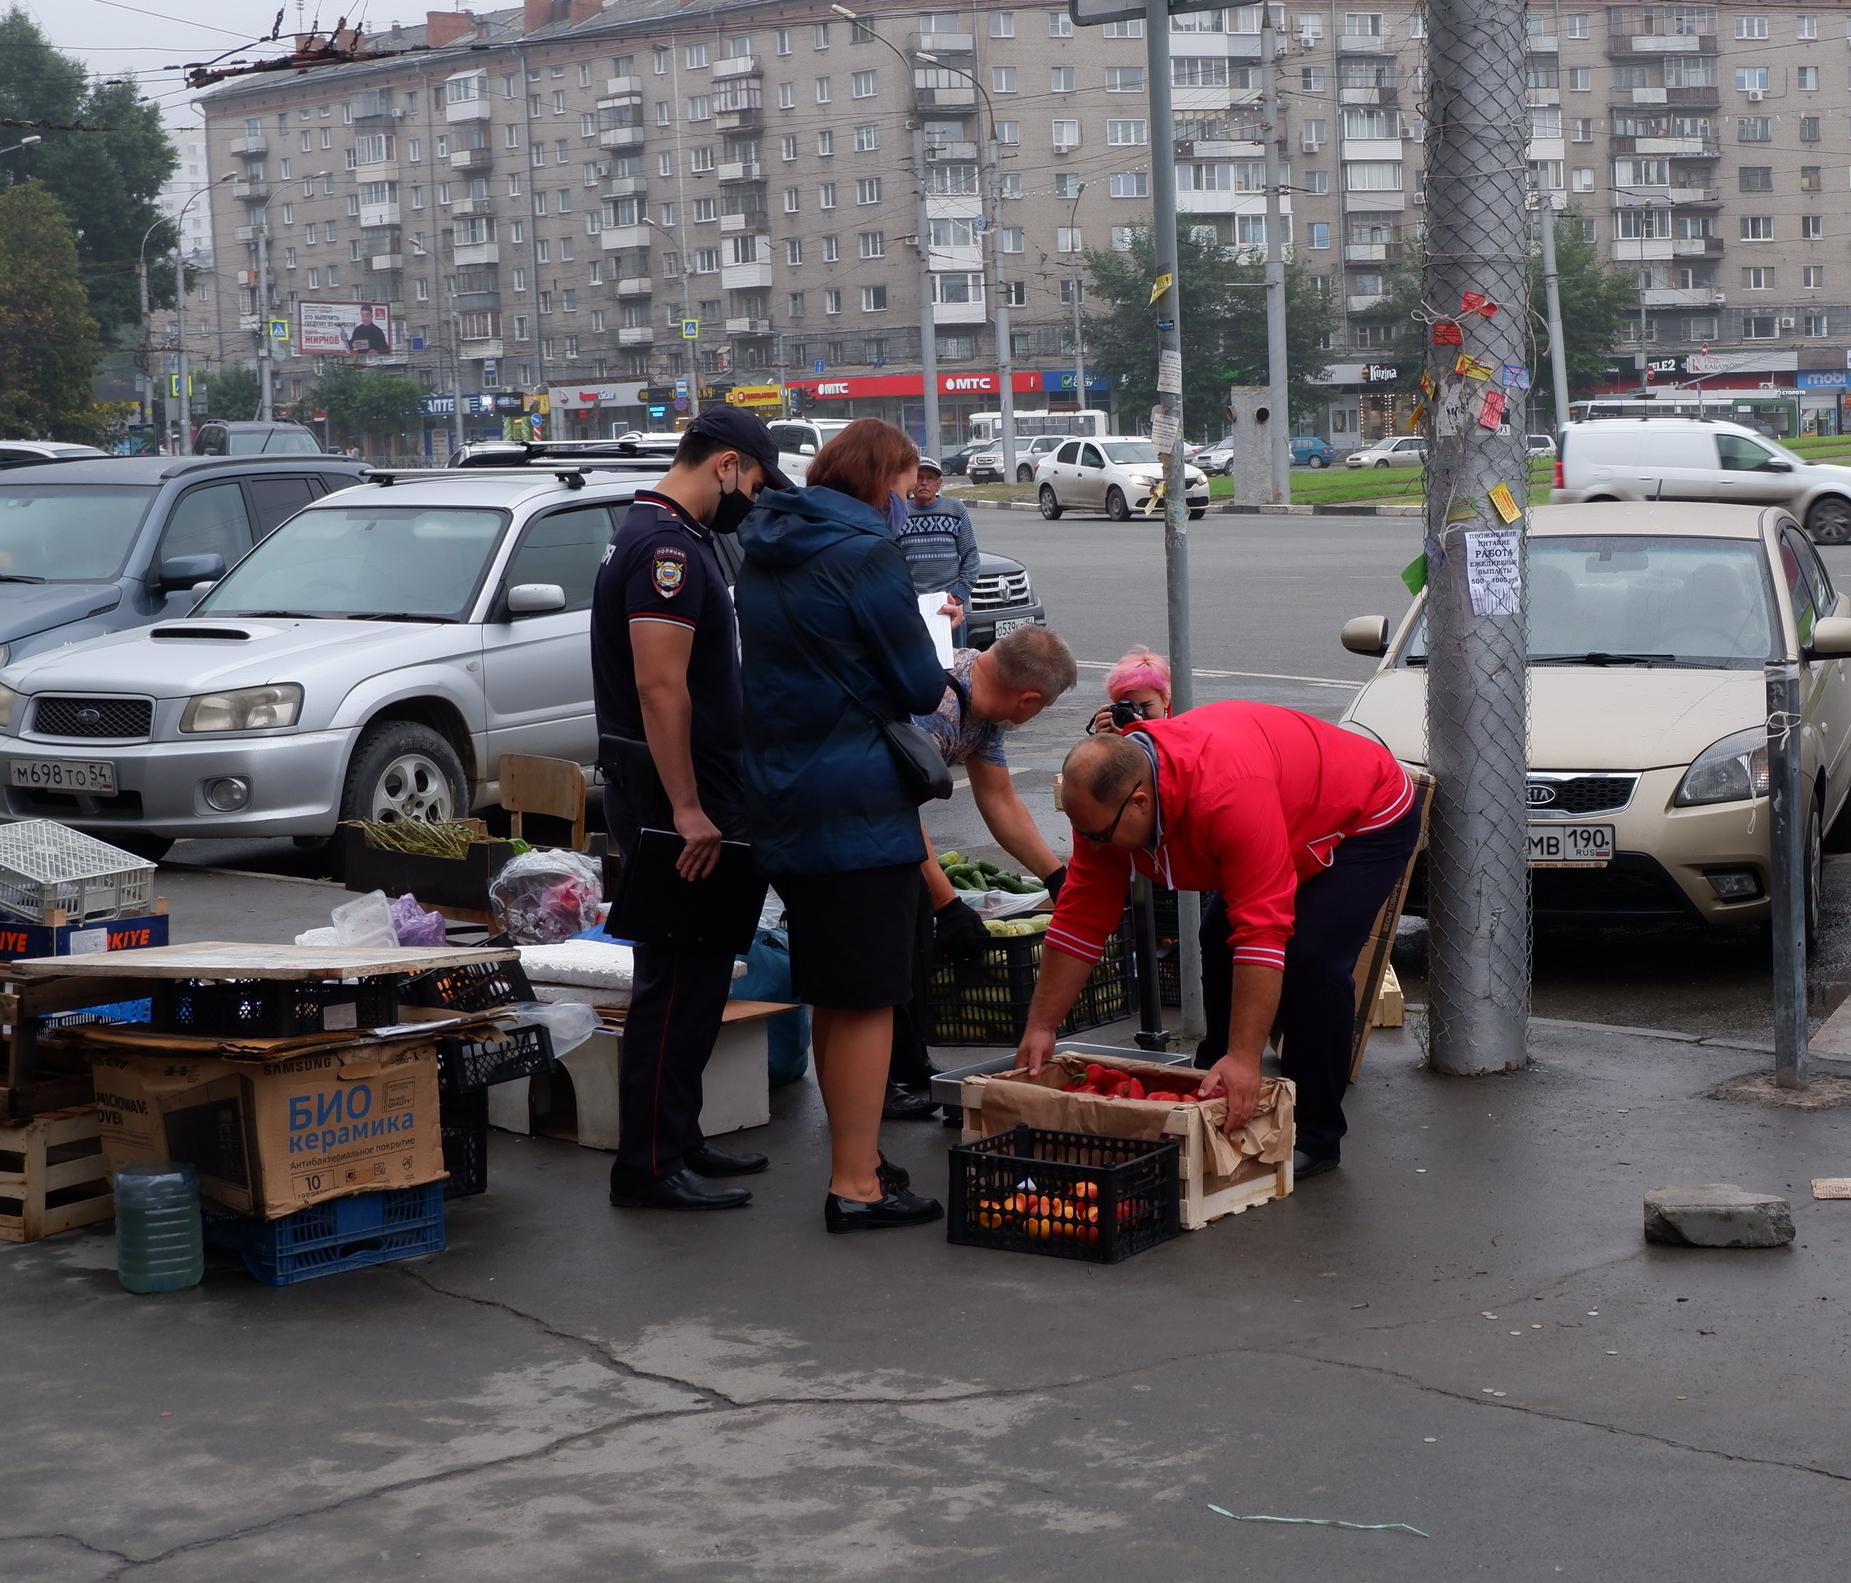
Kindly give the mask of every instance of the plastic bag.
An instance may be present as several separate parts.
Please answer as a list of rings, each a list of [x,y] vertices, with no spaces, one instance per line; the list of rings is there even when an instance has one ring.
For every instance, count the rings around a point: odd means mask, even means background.
[[[561,1056],[583,1044],[600,1027],[601,1019],[596,1007],[580,1002],[526,1002],[511,1006],[497,1014],[513,1017],[517,1024],[545,1026],[550,1036],[554,1055]]]
[[[602,876],[598,866],[590,857],[568,850],[548,849],[521,854],[504,866],[490,883],[489,896],[495,928],[520,945],[555,943],[596,924],[602,899]]]
[[[338,945],[351,947],[396,947],[399,942],[394,926],[391,908],[383,891],[377,890],[359,896],[333,909],[332,918]]]
[[[446,920],[440,912],[423,910],[412,893],[404,893],[391,902],[391,912],[397,943],[404,947],[444,947],[448,942]]]
[[[296,936],[294,943],[301,946],[335,946],[342,943],[338,932],[333,926],[324,926],[308,930]]]
[[[731,992],[733,998],[789,1003],[793,1001],[788,933],[780,928],[760,928],[745,959],[747,971],[734,979]],[[808,1069],[811,1023],[809,1007],[800,1006],[795,1010],[771,1017],[767,1023],[769,1083],[774,1087],[801,1079]]]

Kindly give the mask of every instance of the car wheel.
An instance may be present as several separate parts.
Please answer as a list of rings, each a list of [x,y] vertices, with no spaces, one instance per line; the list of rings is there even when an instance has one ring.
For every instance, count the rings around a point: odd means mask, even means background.
[[[1807,516],[1806,525],[1808,533],[1818,545],[1842,545],[1851,540],[1851,501],[1841,496],[1827,496],[1816,502]]]
[[[1323,457],[1318,455],[1313,455],[1308,460],[1308,465],[1313,469],[1324,469],[1328,464],[1327,460]]]
[[[1373,465],[1378,469],[1386,469],[1391,465],[1387,459],[1379,459]]]
[[[1021,483],[1033,482],[1033,469],[1025,465],[1021,465],[1017,467],[1016,482]]]
[[[175,843],[173,839],[135,833],[119,835],[110,835],[105,838],[108,842],[146,861],[159,863],[166,857]]]
[[[1052,521],[1060,518],[1063,510],[1052,486],[1044,483],[1039,492],[1039,503],[1041,513],[1045,519]]]
[[[1122,522],[1129,519],[1130,511],[1125,495],[1117,486],[1112,486],[1108,491],[1105,503],[1106,514],[1112,520]]]
[[[1189,520],[1200,520],[1204,518],[1206,514],[1206,508],[1193,508],[1188,511],[1188,516]]]
[[[468,806],[464,769],[453,746],[433,729],[412,722],[386,721],[369,728],[361,738],[350,765],[342,799],[342,820],[411,821],[439,822],[456,818]]]
[[[1810,807],[1805,836],[1804,860],[1805,864],[1805,949],[1809,956],[1816,952],[1821,941],[1822,916],[1823,848],[1819,805],[1816,796]]]

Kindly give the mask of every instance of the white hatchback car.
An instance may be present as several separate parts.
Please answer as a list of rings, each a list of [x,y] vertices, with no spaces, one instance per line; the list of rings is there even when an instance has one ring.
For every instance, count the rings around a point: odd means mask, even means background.
[[[1089,439],[1068,439],[1041,460],[1035,475],[1040,512],[1047,520],[1057,520],[1065,511],[1099,511],[1120,522],[1150,506],[1153,491],[1164,475],[1162,461],[1151,439],[1131,436],[1108,436]],[[1201,519],[1209,503],[1208,481],[1201,469],[1188,464],[1184,468],[1186,499],[1190,519]]]
[[[1349,453],[1345,458],[1345,466],[1352,469],[1371,467],[1380,468],[1424,465],[1427,452],[1427,442],[1423,436],[1389,436],[1377,441],[1365,448]]]

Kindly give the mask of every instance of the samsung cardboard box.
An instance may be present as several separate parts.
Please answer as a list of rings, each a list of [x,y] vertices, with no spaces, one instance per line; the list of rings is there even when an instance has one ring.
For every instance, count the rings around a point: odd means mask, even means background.
[[[227,1059],[221,1051],[95,1049],[94,1074],[103,1146],[112,1167],[156,1161],[181,1161],[197,1168],[202,1197],[235,1212],[274,1219],[347,1194],[420,1185],[443,1178],[436,1049],[428,1038],[340,1043],[272,1060]]]

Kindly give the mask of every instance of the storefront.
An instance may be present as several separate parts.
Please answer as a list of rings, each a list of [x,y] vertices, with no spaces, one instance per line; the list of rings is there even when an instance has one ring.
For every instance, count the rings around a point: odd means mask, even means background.
[[[551,386],[548,392],[554,439],[581,440],[608,438],[632,430],[648,430],[662,425],[650,422],[651,388],[647,383],[621,382]],[[672,404],[673,394],[670,390],[666,404]]]
[[[1113,388],[1110,378],[1091,369],[1086,370],[1086,400],[1075,403],[1075,370],[1069,367],[1042,371],[1042,391],[1047,395],[1050,410],[1089,408],[1111,412]]]
[[[462,431],[464,442],[502,439],[504,435],[504,420],[522,415],[524,399],[520,393],[509,391],[486,391],[464,395]],[[435,459],[447,457],[455,442],[455,397],[448,395],[426,395],[421,402],[424,423],[423,444],[425,457]]]
[[[1325,399],[1314,430],[1340,453],[1356,449],[1387,436],[1406,433],[1416,400],[1412,392],[1403,388],[1403,366],[1398,363],[1339,363],[1331,365],[1324,385]]]
[[[877,417],[904,428],[917,443],[925,444],[924,382],[922,373],[793,379],[787,385],[807,411],[817,416],[831,418]],[[948,449],[962,443],[972,414],[997,409],[1002,388],[1001,376],[992,372],[940,374],[937,380],[943,445]],[[1015,371],[1012,386],[1019,406],[1025,397],[1033,397],[1038,407],[1044,394],[1043,375],[1038,371]]]

